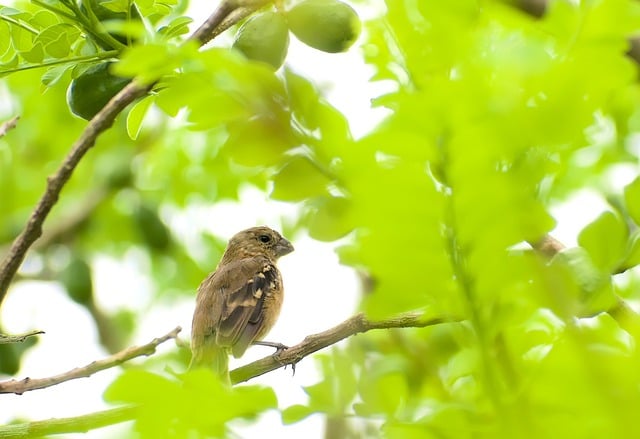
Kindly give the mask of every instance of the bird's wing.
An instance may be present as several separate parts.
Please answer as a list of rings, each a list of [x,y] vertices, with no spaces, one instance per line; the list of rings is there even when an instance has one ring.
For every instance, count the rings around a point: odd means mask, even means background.
[[[276,266],[267,258],[261,257],[254,257],[233,262],[223,267],[219,267],[220,283],[224,287],[222,310],[218,324],[216,340],[218,345],[231,347],[234,356],[238,357],[242,355],[255,338],[263,325],[264,317],[264,306],[265,298],[274,293],[273,289],[278,285],[277,278],[278,274]]]

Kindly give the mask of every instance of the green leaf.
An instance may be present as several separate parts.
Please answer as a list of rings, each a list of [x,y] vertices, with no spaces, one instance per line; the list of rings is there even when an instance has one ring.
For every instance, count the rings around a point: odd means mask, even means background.
[[[144,118],[155,99],[153,96],[147,96],[138,102],[132,107],[127,116],[127,133],[132,140],[134,140],[138,137]]]
[[[202,369],[188,372],[181,376],[182,382],[146,371],[132,369],[125,372],[113,382],[105,392],[105,399],[110,402],[124,402],[138,404],[139,407],[135,421],[137,429],[143,438],[174,437],[190,437],[197,431],[200,435],[220,437],[225,436],[227,424],[234,419],[252,419],[262,412],[277,406],[277,400],[272,389],[255,386],[245,386],[234,388],[227,387],[209,370]]]
[[[585,248],[578,247],[564,249],[556,254],[551,261],[552,264],[561,264],[568,267],[581,289],[589,293],[593,293],[599,289],[609,280],[610,276],[599,267],[595,265],[590,254]]]
[[[358,407],[358,413],[369,415],[379,413],[390,415],[394,414],[402,403],[408,398],[409,389],[407,378],[407,363],[401,356],[388,356],[380,359],[373,360],[368,364],[368,368],[363,374],[359,383],[359,394],[362,398],[363,404]]]
[[[237,163],[248,166],[269,166],[280,163],[284,158],[284,152],[296,145],[296,139],[291,131],[291,127],[288,118],[274,116],[270,117],[257,117],[247,121],[239,120],[229,123],[227,128],[229,135],[225,147],[227,154]]]
[[[6,22],[0,20],[0,57],[4,57],[12,46],[11,41],[11,34],[9,26]]]
[[[25,52],[20,52],[20,54],[24,59],[30,63],[34,64],[38,64],[42,62],[44,58],[44,49],[42,44],[39,42],[34,44],[30,50]]]
[[[99,2],[99,5],[109,10],[114,12],[118,12],[127,13],[130,7],[130,0],[104,0]]]
[[[20,60],[19,59],[19,55],[11,53],[12,57],[8,59],[7,60],[3,59],[4,63],[0,64],[0,73],[4,70],[8,70],[16,68],[18,65]]]
[[[45,50],[47,54],[54,58],[64,58],[68,56],[70,52],[71,48],[69,41],[68,35],[65,33],[61,33],[57,39],[45,45]]]
[[[602,214],[594,221],[585,227],[580,233],[578,237],[578,241],[580,245],[587,250],[592,260],[597,267],[603,271],[609,273],[613,272],[618,266],[625,254],[627,242],[628,231],[626,226],[619,216],[609,211]]]
[[[295,405],[288,407],[282,411],[281,415],[283,423],[288,424],[292,424],[300,421],[314,413],[314,411],[309,407],[301,405]]]
[[[312,200],[306,205],[307,211],[305,215],[305,221],[311,237],[320,241],[334,241],[344,236],[348,233],[353,230],[354,226],[353,220],[350,214],[352,203],[347,199],[343,197],[324,196]]]
[[[157,106],[171,116],[176,116],[181,108],[187,107],[189,111],[188,120],[194,124],[193,129],[209,129],[237,119],[244,120],[249,119],[249,110],[244,102],[240,98],[237,93],[229,92],[211,86],[212,78],[207,74],[189,72],[166,80],[167,87],[158,94],[156,101]]]
[[[26,52],[30,51],[33,47],[33,35],[24,29],[16,26],[11,26],[11,38],[12,44],[15,50],[19,52]]]
[[[592,315],[607,310],[614,305],[616,300],[612,286],[611,271],[605,271],[595,265],[590,254],[582,247],[566,248],[556,254],[552,260],[552,265],[567,268],[573,279],[580,289],[580,294],[574,298],[570,296],[571,288],[562,288],[563,297],[557,299],[567,300],[569,314]]]
[[[60,81],[64,76],[67,71],[73,67],[67,63],[63,65],[59,65],[49,68],[42,76],[41,80],[44,86],[50,87],[54,85]]]
[[[168,25],[161,27],[158,31],[158,33],[164,35],[168,39],[174,38],[185,34],[189,32],[189,24],[194,21],[192,18],[183,16],[173,19]]]
[[[29,23],[41,29],[45,29],[56,24],[60,22],[59,18],[53,12],[46,10],[40,10],[33,15],[33,16],[29,21]]]
[[[284,73],[287,92],[293,113],[300,122],[308,128],[312,130],[318,127],[318,121],[314,110],[319,97],[317,92],[311,83],[303,77],[294,73],[289,69],[285,67]]]
[[[64,23],[57,23],[51,26],[50,26],[45,29],[37,36],[36,41],[41,41],[45,46],[51,43],[55,42],[59,40],[62,35],[67,36],[68,41],[75,41],[80,35],[80,31],[74,26]]]
[[[156,374],[142,370],[135,369],[131,369],[119,376],[106,390],[104,394],[104,399],[109,402],[147,403],[152,402],[157,399],[170,399],[178,395],[181,387],[179,383]]]
[[[295,74],[290,69],[285,69],[285,82],[292,112],[297,121],[303,125],[309,132],[318,131],[320,141],[318,146],[327,152],[329,156],[339,155],[339,149],[351,137],[348,123],[345,116],[323,99],[315,88],[307,79]]]
[[[628,241],[627,250],[625,257],[623,261],[617,271],[624,271],[634,267],[640,264],[640,231],[635,231],[630,237]]]
[[[304,156],[296,156],[289,161],[273,178],[273,189],[271,193],[271,198],[286,201],[297,201],[316,196],[326,194],[328,185],[332,180],[310,159]]]
[[[626,209],[629,214],[633,220],[636,224],[640,225],[640,176],[624,188],[624,197]]]
[[[197,48],[195,43],[182,45],[178,47],[173,45],[156,43],[152,44],[129,47],[123,53],[118,63],[116,63],[113,70],[117,75],[127,77],[137,77],[142,81],[146,83],[154,82],[163,76],[172,73],[188,59],[189,59],[197,53]]]

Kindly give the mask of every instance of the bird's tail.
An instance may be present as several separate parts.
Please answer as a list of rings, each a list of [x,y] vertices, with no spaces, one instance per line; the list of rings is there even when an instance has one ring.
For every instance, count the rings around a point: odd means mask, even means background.
[[[230,385],[230,381],[228,365],[229,359],[229,353],[227,348],[215,346],[216,347],[203,347],[194,352],[193,351],[191,362],[189,366],[190,370],[198,368],[206,368],[211,370],[219,376],[222,381]]]

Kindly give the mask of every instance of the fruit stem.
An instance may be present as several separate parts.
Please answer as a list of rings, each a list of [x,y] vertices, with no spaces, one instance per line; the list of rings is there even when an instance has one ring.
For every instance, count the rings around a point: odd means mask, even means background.
[[[50,61],[34,65],[21,66],[5,70],[0,70],[0,75],[8,74],[26,70],[53,66],[61,64],[82,62],[83,61],[102,60],[110,58],[114,58],[118,56],[119,52],[118,50],[113,50],[102,52],[97,54],[81,56],[63,59]]]
[[[104,44],[107,48],[123,50],[126,46],[106,32],[99,30],[102,25],[91,8],[90,2],[86,2],[85,7],[88,12],[88,16],[83,12],[73,0],[60,0],[60,3],[73,13],[69,14],[54,7],[48,5],[37,0],[31,0],[36,4],[49,10],[78,24],[86,33],[90,35],[100,43]]]
[[[0,15],[0,19],[19,27],[35,35],[39,34],[38,30],[37,30],[23,22],[18,20],[16,20],[8,16],[4,15]]]

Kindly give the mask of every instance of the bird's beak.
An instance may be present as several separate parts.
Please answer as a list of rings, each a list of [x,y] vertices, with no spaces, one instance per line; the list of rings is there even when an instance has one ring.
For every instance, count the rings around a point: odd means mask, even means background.
[[[276,254],[280,257],[288,254],[294,251],[294,248],[292,244],[287,240],[283,238],[276,244],[275,249]]]

